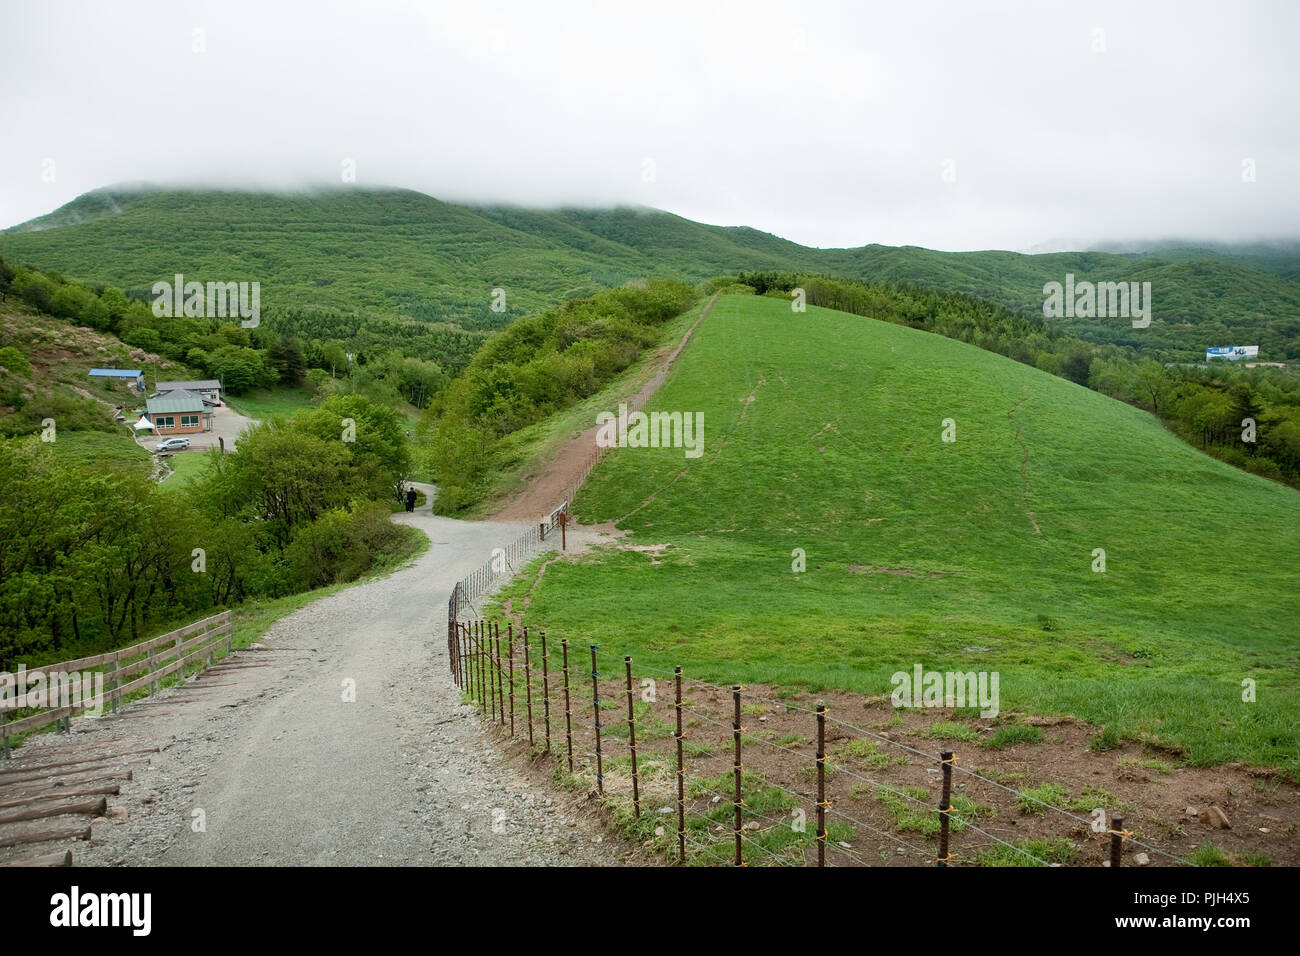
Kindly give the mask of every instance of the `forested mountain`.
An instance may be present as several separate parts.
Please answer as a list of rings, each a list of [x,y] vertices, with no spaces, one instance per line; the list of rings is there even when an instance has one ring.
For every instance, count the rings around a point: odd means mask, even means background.
[[[93,191],[47,215],[0,233],[0,255],[15,263],[31,263],[89,284],[114,284],[133,297],[149,298],[153,283],[183,273],[188,279],[261,282],[264,315],[296,336],[346,340],[367,335],[372,343],[409,339],[403,351],[454,369],[464,365],[485,332],[567,299],[587,296],[633,279],[653,276],[693,281],[745,270],[777,269],[842,278],[900,282],[973,295],[1023,314],[1042,314],[1044,285],[1074,275],[1077,281],[1151,282],[1154,309],[1150,327],[1135,330],[1126,318],[1053,318],[1054,325],[1093,342],[1132,345],[1164,361],[1195,361],[1211,345],[1260,345],[1262,360],[1300,360],[1300,285],[1294,246],[1156,246],[1136,251],[1027,254],[997,251],[955,253],[875,244],[849,249],[812,249],[754,229],[706,225],[648,208],[532,210],[500,205],[456,205],[410,190],[336,187],[291,194],[117,186]]]

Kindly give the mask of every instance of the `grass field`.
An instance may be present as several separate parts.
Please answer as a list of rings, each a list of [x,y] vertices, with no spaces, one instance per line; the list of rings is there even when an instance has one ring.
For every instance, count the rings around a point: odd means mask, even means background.
[[[150,454],[146,449],[135,443],[124,428],[117,431],[109,432],[86,430],[59,430],[55,441],[45,445],[58,459],[77,466],[87,466],[97,468],[140,467],[147,470],[150,466]],[[30,437],[24,440],[38,442],[38,438]]]
[[[687,460],[680,449],[622,449],[598,466],[575,504],[584,520],[615,521],[633,533],[615,546],[546,569],[525,618],[559,636],[664,668],[680,663],[696,678],[888,694],[891,673],[913,669],[998,671],[1003,712],[1069,713],[1206,763],[1234,760],[1300,771],[1299,693],[1300,493],[1213,461],[1164,431],[1150,415],[968,344],[823,309],[795,315],[783,301],[729,296],[719,302],[649,409],[705,413],[704,454]],[[536,577],[526,573],[501,596],[519,599]],[[1244,679],[1258,681],[1257,702],[1242,702]],[[956,442],[940,441],[945,418],[956,424]],[[806,572],[792,571],[795,548],[806,552]],[[1105,550],[1105,572],[1095,572],[1096,548]]]
[[[283,386],[269,389],[254,389],[240,395],[226,397],[226,401],[229,406],[244,416],[260,420],[273,416],[280,416],[291,418],[300,411],[312,408],[313,392],[308,389],[292,386]]]
[[[163,480],[161,487],[170,491],[183,491],[192,477],[196,477],[205,471],[209,460],[209,452],[198,450],[188,450],[171,455],[167,463],[173,472]]]

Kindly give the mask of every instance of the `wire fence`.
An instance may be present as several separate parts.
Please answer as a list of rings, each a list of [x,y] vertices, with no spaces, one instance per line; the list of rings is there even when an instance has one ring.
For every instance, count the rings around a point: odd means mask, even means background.
[[[569,485],[562,501],[535,527],[530,528],[516,540],[504,548],[495,550],[489,559],[456,583],[449,601],[449,632],[453,622],[478,615],[478,600],[494,589],[497,584],[513,576],[528,559],[553,546],[553,534],[569,517],[571,503],[590,473],[612,448],[597,444],[585,461],[576,478]]]
[[[533,556],[552,547],[554,532],[567,517],[568,505],[566,500],[534,527],[530,528],[517,539],[503,548],[495,549],[490,558],[455,584],[449,602],[449,624],[469,616],[477,616],[477,601],[501,582],[511,577]]]
[[[594,644],[580,650],[540,632],[476,618],[450,621],[448,644],[451,675],[466,697],[505,739],[526,741],[534,756],[554,761],[556,775],[573,787],[592,786],[627,835],[663,852],[671,863],[700,865],[878,865],[895,860],[944,866],[975,864],[1055,866],[1068,864],[1088,840],[1104,866],[1121,866],[1126,848],[1138,848],[1173,865],[1194,865],[1124,827],[1129,807],[1092,810],[1088,816],[964,766],[952,750],[930,753],[830,714],[829,707],[763,697],[739,685],[723,686],[643,665],[634,670],[631,656],[612,661]],[[1024,838],[1024,825],[1000,825],[992,802],[1001,797],[1041,822],[1039,839]],[[875,772],[910,761],[928,777],[929,787],[909,787],[882,781]],[[788,736],[746,727],[746,718],[783,725]],[[660,700],[657,687],[666,681],[672,688],[671,699]]]

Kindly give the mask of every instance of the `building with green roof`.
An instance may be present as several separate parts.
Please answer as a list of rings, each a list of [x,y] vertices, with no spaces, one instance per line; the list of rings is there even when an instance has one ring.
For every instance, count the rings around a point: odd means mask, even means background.
[[[212,429],[213,412],[201,397],[191,394],[185,396],[150,398],[146,404],[146,416],[154,427],[155,434],[164,435],[195,433]]]

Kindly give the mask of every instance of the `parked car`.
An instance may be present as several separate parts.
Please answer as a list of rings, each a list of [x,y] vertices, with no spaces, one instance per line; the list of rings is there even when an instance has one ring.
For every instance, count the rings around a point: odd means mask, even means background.
[[[156,451],[173,451],[182,450],[188,448],[190,443],[189,439],[185,438],[170,438],[158,443],[156,447]]]

